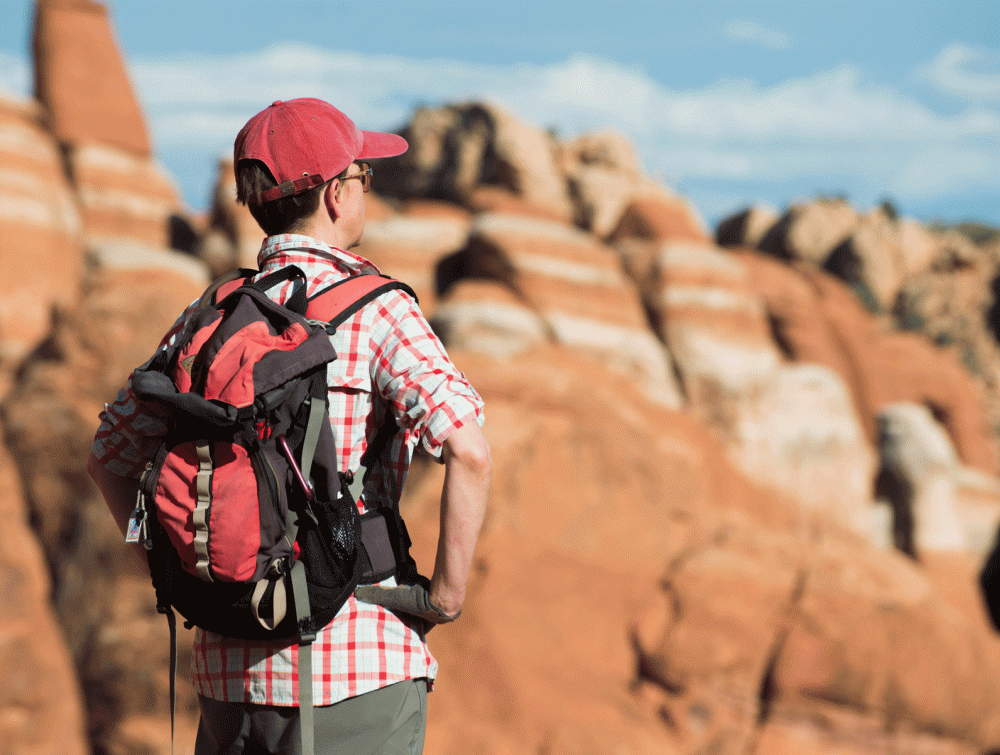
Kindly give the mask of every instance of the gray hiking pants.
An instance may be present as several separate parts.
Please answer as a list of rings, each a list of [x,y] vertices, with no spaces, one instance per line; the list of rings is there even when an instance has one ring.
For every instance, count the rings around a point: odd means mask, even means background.
[[[426,720],[427,683],[424,678],[394,684],[335,704],[314,708],[316,755],[421,755],[423,748]],[[299,708],[293,707],[220,702],[200,696],[201,714],[194,755],[300,755]]]

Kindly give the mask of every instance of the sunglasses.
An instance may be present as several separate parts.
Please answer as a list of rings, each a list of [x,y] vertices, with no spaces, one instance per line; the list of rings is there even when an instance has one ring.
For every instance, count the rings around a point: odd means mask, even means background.
[[[359,162],[360,172],[356,174],[348,175],[348,171],[350,170],[350,166],[341,174],[336,179],[343,181],[353,179],[360,179],[363,192],[366,193],[370,190],[372,182],[373,174],[372,168],[370,164],[366,162]]]

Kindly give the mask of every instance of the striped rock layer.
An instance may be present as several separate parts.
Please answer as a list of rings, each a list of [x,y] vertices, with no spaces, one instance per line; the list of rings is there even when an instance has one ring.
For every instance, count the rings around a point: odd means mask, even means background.
[[[442,263],[440,275],[442,281],[483,278],[498,281],[514,291],[521,306],[540,317],[551,340],[567,348],[590,355],[610,367],[636,376],[648,391],[668,406],[680,405],[668,356],[649,325],[638,293],[622,272],[616,253],[587,234],[564,224],[537,218],[495,213],[477,215],[472,227],[469,244],[463,252]],[[528,330],[522,340],[532,342],[537,321],[526,312],[519,320]]]
[[[397,214],[383,220],[366,223],[362,243],[354,251],[376,264],[383,273],[403,281],[414,289],[424,313],[431,314],[435,306],[437,291],[436,270],[438,262],[464,248],[469,237],[470,215],[462,210],[449,213],[423,214]]]
[[[874,455],[867,441],[849,390],[838,373],[818,365],[787,365],[774,341],[763,303],[752,284],[748,269],[740,259],[709,244],[674,242],[663,243],[651,261],[644,289],[651,310],[673,358],[691,410],[719,433],[735,463],[755,480],[800,502],[808,512],[822,511],[842,525],[861,532],[868,530],[871,482],[874,474]]]
[[[70,186],[64,175],[59,150],[54,140],[41,126],[41,114],[35,103],[18,103],[0,100],[0,258],[4,270],[5,300],[0,312],[0,362],[17,359],[42,338],[49,328],[53,306],[67,306],[74,300],[82,267],[82,249],[79,238],[81,220]]]
[[[94,143],[75,143],[68,149],[68,158],[88,242],[100,243],[114,238],[169,248],[171,241],[171,219],[181,211],[176,189],[162,168],[149,157],[138,156],[130,151]]]

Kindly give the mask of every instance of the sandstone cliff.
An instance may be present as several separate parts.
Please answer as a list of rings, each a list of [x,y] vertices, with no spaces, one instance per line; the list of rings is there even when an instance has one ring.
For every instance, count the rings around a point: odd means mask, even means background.
[[[1000,518],[997,458],[997,253],[988,246],[896,216],[890,207],[866,209],[823,198],[787,209],[749,208],[711,233],[687,199],[643,176],[628,140],[605,132],[560,141],[493,104],[469,102],[420,109],[403,128],[412,149],[378,168],[361,253],[415,288],[429,318],[487,403],[487,432],[496,465],[490,508],[462,620],[429,635],[443,671],[431,700],[427,752],[463,753],[990,753],[1000,748],[1000,645],[975,592],[974,573]],[[0,141],[7,173],[0,251],[13,274],[0,313],[5,534],[0,554],[4,593],[0,728],[9,753],[163,753],[170,749],[167,630],[141,567],[132,559],[83,468],[99,410],[211,275],[252,263],[262,234],[234,199],[230,164],[220,164],[213,208],[191,256],[170,250],[171,228],[190,221],[158,166],[104,6],[90,0],[39,0],[35,40],[38,98],[30,103],[0,102]],[[418,457],[403,502],[420,566],[433,562],[442,469]],[[188,647],[183,636],[177,751],[190,752],[196,723],[195,694],[183,679]],[[78,97],[81,78],[92,77],[93,101]],[[43,279],[28,273],[42,263],[54,272]]]

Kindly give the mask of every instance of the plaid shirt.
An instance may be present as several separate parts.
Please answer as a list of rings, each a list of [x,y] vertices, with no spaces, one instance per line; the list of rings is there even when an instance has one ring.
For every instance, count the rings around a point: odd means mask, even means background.
[[[328,367],[330,419],[343,471],[355,470],[389,409],[401,428],[389,445],[391,469],[378,468],[381,476],[375,488],[398,502],[412,455],[418,443],[434,458],[440,459],[443,441],[456,429],[472,419],[482,423],[482,401],[461,372],[456,369],[410,296],[396,290],[383,294],[346,321],[331,338],[339,358]],[[405,679],[436,677],[437,665],[417,627],[379,606],[359,603],[352,595],[334,619],[319,632],[313,647],[313,693],[315,705],[328,705]],[[286,640],[277,642],[236,640],[198,629],[193,643],[192,680],[198,693],[215,700],[298,706],[296,683],[297,645]],[[122,477],[138,478],[166,428],[157,417],[143,411],[127,385],[104,411],[92,450],[107,470]],[[257,259],[262,275],[293,263],[306,273],[308,295],[347,276],[380,272],[368,260],[304,236],[286,235],[267,238]],[[161,347],[174,341],[194,307],[193,303],[164,338]],[[293,283],[283,282],[268,293],[282,304],[291,293]],[[393,585],[392,577],[381,584]]]

